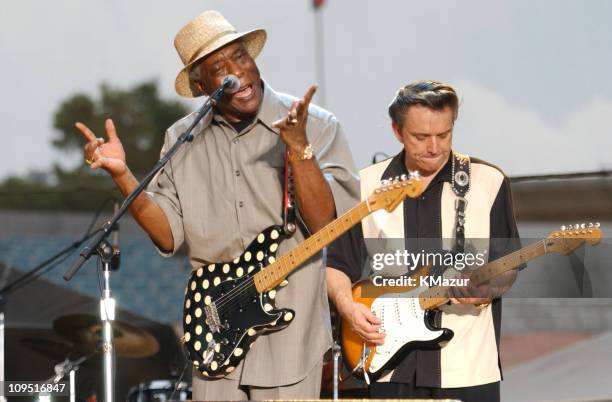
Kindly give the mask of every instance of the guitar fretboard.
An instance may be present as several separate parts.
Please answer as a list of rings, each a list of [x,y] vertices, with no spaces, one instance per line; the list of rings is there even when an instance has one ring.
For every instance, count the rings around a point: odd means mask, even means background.
[[[317,253],[349,229],[371,213],[374,209],[368,208],[368,201],[363,201],[333,221],[311,236],[299,245],[268,266],[262,271],[254,275],[254,281],[256,288],[260,293],[271,289],[277,286],[294,270],[311,257]]]
[[[503,273],[511,270],[527,262],[547,253],[546,242],[546,238],[523,248],[515,251],[503,257],[482,266],[471,273],[470,280],[477,285],[485,282]],[[431,309],[441,306],[449,301],[449,286],[435,286],[423,292],[419,296],[420,305],[424,310]]]

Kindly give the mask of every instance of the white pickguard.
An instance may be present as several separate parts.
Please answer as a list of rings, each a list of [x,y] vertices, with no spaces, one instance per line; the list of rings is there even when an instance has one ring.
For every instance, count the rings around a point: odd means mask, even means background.
[[[371,310],[382,322],[382,329],[386,334],[384,344],[376,347],[375,352],[369,367],[369,372],[375,372],[381,369],[405,344],[415,341],[431,341],[443,335],[444,330],[432,331],[425,326],[425,311],[420,307],[418,295],[428,288],[424,287],[404,293],[387,294],[378,298],[372,303]]]

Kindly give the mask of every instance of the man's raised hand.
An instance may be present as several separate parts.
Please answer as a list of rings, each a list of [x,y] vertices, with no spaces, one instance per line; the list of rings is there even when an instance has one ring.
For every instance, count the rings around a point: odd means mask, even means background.
[[[308,108],[313,97],[317,89],[317,85],[312,85],[302,99],[293,101],[287,116],[278,120],[273,123],[273,127],[279,128],[282,141],[287,145],[288,149],[300,153],[308,144],[308,140],[306,134],[306,128],[308,116]]]
[[[76,128],[81,132],[88,142],[84,145],[84,160],[94,169],[101,168],[108,172],[114,179],[126,173],[127,169],[125,154],[123,147],[117,135],[113,121],[110,119],[105,120],[105,127],[108,138],[107,142],[102,138],[96,138],[96,135],[84,124],[80,122],[75,123]]]

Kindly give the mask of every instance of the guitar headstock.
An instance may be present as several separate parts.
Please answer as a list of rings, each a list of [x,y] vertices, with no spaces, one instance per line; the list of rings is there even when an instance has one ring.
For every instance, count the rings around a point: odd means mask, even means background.
[[[392,180],[383,180],[380,187],[378,188],[368,197],[367,202],[371,211],[382,209],[392,212],[406,197],[416,198],[423,192],[423,185],[418,172],[411,172],[409,176],[405,175],[399,176]]]
[[[547,250],[553,251],[563,255],[567,255],[571,253],[585,242],[591,245],[596,245],[602,240],[602,231],[599,223],[581,223],[583,224],[567,225],[568,226],[563,225],[560,230],[552,232],[550,234],[546,239],[546,246]]]

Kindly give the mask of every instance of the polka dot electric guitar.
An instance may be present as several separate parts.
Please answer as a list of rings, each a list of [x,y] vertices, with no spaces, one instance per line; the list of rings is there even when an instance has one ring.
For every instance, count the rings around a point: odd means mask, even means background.
[[[195,367],[206,377],[219,378],[231,373],[244,357],[256,337],[263,332],[282,329],[288,326],[294,318],[294,312],[288,308],[275,308],[274,301],[277,288],[285,283],[285,278],[295,269],[369,214],[378,210],[385,209],[390,212],[407,197],[418,197],[422,191],[422,185],[417,175],[411,175],[410,178],[404,176],[395,180],[385,182],[365,200],[329,224],[284,255],[276,260],[276,252],[285,235],[281,226],[271,226],[259,234],[242,254],[233,261],[206,265],[193,271],[186,288],[184,310],[184,342]]]

